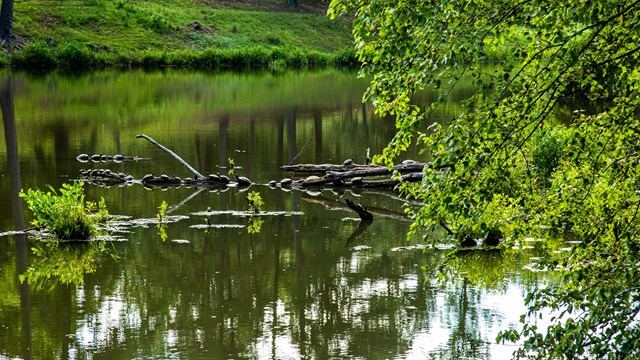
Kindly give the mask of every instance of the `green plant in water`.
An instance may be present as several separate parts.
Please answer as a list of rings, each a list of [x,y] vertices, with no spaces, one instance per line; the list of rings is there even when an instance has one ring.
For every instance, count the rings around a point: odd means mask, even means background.
[[[233,159],[232,158],[228,158],[228,173],[229,175],[233,175],[234,173],[235,163]]]
[[[255,234],[260,233],[264,221],[261,217],[257,216],[251,216],[248,221],[247,228],[247,232],[250,234]]]
[[[158,234],[162,240],[162,241],[166,241],[168,237],[168,235],[166,229],[167,226],[165,222],[167,209],[168,209],[168,204],[167,202],[163,200],[161,204],[158,208],[157,219],[158,222],[156,226],[159,230]]]
[[[261,197],[259,192],[249,192],[247,199],[249,206],[249,210],[252,214],[249,218],[247,226],[247,230],[249,234],[255,234],[259,233],[264,222],[264,220],[258,215],[264,203],[263,199]]]
[[[259,213],[264,203],[263,199],[261,197],[259,192],[250,192],[248,195],[247,199],[249,204],[249,211],[253,212],[255,214]]]
[[[108,212],[103,197],[98,203],[85,201],[82,182],[75,182],[71,184],[63,184],[59,192],[49,186],[50,191],[44,192],[37,189],[28,189],[26,193],[21,191],[20,195],[25,201],[28,207],[33,213],[34,218],[31,225],[51,231],[61,240],[75,239],[82,240],[99,234],[98,225],[105,222],[108,216]]]

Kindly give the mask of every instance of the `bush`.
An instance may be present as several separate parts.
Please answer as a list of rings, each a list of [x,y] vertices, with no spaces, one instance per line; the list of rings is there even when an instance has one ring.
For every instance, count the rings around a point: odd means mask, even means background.
[[[30,44],[21,52],[15,55],[12,60],[13,64],[21,67],[36,68],[53,68],[56,64],[55,55],[48,43],[44,41],[39,41]]]
[[[45,192],[38,190],[28,189],[27,193],[21,192],[20,197],[24,198],[29,209],[33,212],[34,218],[31,225],[51,231],[60,239],[65,240],[72,239],[83,240],[98,234],[97,224],[106,221],[108,214],[103,198],[98,204],[84,201],[83,182],[75,182],[71,184],[63,184],[58,193],[49,185],[50,191]]]
[[[532,149],[531,153],[532,163],[535,171],[538,176],[547,180],[560,164],[563,157],[564,150],[566,146],[566,139],[561,127],[558,127],[551,130],[547,129],[537,132],[532,139]]]
[[[58,48],[57,55],[58,62],[61,67],[69,69],[82,69],[90,67],[94,61],[92,54],[85,45],[75,42],[64,43]]]

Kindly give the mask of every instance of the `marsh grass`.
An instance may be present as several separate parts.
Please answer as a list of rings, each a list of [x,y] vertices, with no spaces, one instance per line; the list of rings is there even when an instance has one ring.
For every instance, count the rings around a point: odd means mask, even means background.
[[[52,187],[48,185],[49,191],[45,192],[37,189],[28,189],[26,193],[21,191],[20,195],[26,202],[34,217],[32,225],[39,228],[44,228],[54,233],[59,240],[86,240],[92,236],[99,235],[98,225],[106,221],[108,214],[103,198],[97,203],[84,200],[83,182],[75,182],[71,184],[63,184],[61,189],[57,191]]]

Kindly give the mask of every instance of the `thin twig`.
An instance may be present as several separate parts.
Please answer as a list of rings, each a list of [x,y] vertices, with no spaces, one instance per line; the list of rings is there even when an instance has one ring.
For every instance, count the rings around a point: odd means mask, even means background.
[[[292,165],[295,161],[302,153],[306,148],[307,146],[313,138],[312,136],[305,144],[299,153],[293,158],[289,164],[290,165]]]

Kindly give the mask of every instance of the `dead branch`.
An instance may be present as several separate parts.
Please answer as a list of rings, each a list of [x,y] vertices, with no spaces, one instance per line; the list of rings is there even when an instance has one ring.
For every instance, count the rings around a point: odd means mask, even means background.
[[[350,208],[356,212],[359,216],[361,220],[368,221],[372,221],[373,219],[373,214],[370,212],[363,206],[359,204],[355,203],[348,199],[345,199],[345,201],[349,207]]]
[[[179,156],[169,149],[162,145],[157,142],[148,136],[143,134],[138,134],[135,138],[144,138],[162,150],[166,152],[180,162],[184,166],[194,174],[195,179],[202,180],[206,178],[196,170]]]

